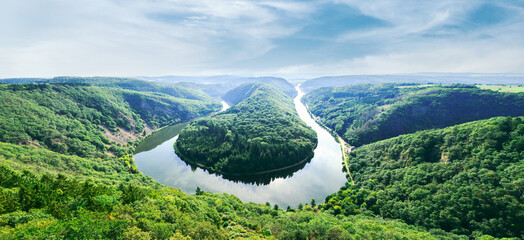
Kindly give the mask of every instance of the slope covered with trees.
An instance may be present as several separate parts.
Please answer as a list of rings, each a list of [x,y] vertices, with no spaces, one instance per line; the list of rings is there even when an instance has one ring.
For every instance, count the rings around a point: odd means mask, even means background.
[[[91,156],[105,158],[107,150],[122,157],[126,150],[118,144],[126,144],[143,134],[146,128],[155,128],[205,115],[220,108],[219,104],[215,101],[205,101],[177,98],[162,93],[144,92],[138,92],[119,88],[99,87],[76,83],[48,84],[0,85],[0,141],[9,143],[42,146],[56,152],[77,155],[83,157]],[[117,137],[121,139],[117,145]]]
[[[226,94],[225,98],[236,105],[223,112],[194,122],[183,130],[175,144],[175,148],[179,156],[186,161],[202,166],[212,171],[228,174],[243,175],[286,167],[311,158],[316,141],[316,134],[298,117],[291,98],[279,91],[267,85],[256,83],[242,85]]]
[[[301,85],[302,90],[307,93],[319,88],[328,87],[340,87],[349,85],[364,84],[397,83],[407,83],[411,84],[415,83],[420,84],[427,84],[431,83],[436,84],[487,84],[522,85],[523,81],[524,75],[520,74],[490,74],[468,73],[419,73],[415,74],[402,74],[380,75],[356,75],[326,76],[304,81]]]
[[[139,186],[134,184],[118,183],[113,185],[97,184],[87,180],[80,181],[65,175],[50,176],[46,175],[39,176],[29,171],[15,171],[0,163],[0,239],[277,239],[384,239],[391,238],[414,239],[466,239],[468,238],[439,231],[428,231],[408,225],[399,221],[383,220],[361,215],[356,216],[336,217],[320,211],[315,207],[306,206],[303,210],[284,211],[275,206],[241,202],[237,197],[226,194],[214,194],[203,192],[191,196],[173,188],[154,186]]]
[[[524,187],[524,117],[499,117],[468,123],[443,129],[423,131],[378,142],[360,147],[350,153],[349,158],[351,173],[355,182],[355,186],[349,183],[338,192],[326,198],[323,208],[336,214],[349,215],[365,212],[371,212],[386,218],[401,219],[407,223],[424,226],[428,228],[438,228],[458,234],[464,234],[478,237],[484,234],[500,237],[522,237],[524,233],[524,200],[522,196]]]
[[[309,109],[314,115],[319,117],[321,122],[338,133],[351,145],[358,146],[404,134],[427,129],[445,127],[476,120],[485,119],[497,116],[519,116],[524,115],[524,93],[506,93],[483,90],[471,85],[413,85],[378,84],[374,85],[360,85],[332,88],[322,88],[309,93],[303,98]]]
[[[360,188],[345,187],[338,193],[328,197],[327,202],[319,207],[314,202],[284,211],[281,207],[268,204],[243,203],[236,196],[198,191],[192,196],[175,189],[163,186],[148,177],[134,173],[128,146],[121,146],[120,158],[102,155],[108,146],[118,146],[111,139],[107,145],[97,131],[109,131],[107,126],[113,121],[117,130],[137,133],[140,121],[145,126],[157,121],[160,126],[172,120],[160,121],[160,116],[169,116],[170,101],[180,100],[160,93],[126,90],[119,87],[104,87],[70,83],[65,84],[0,85],[2,95],[0,125],[10,139],[23,139],[10,142],[0,142],[0,239],[456,239],[469,239],[469,237],[446,232],[448,225],[438,225],[448,219],[464,228],[451,228],[453,232],[468,233],[475,237],[490,232],[497,236],[518,236],[522,217],[522,200],[515,193],[522,194],[523,118],[498,118],[493,120],[463,125],[449,129],[425,132],[409,141],[409,135],[359,148],[351,158],[358,165],[352,166],[351,171],[363,170],[356,180]],[[257,125],[245,125],[246,129],[260,129],[271,120],[270,128],[283,127],[277,133],[291,134],[297,132],[297,122],[307,130],[293,111],[288,112],[293,103],[281,93],[260,84],[246,99],[237,99],[238,103],[229,110],[219,115],[232,115],[241,123],[249,124],[248,117],[258,118]],[[427,202],[436,201],[444,206],[438,216],[422,219],[424,207],[420,206],[422,199]],[[67,150],[63,153],[46,144],[46,133],[56,131],[65,136],[58,142]],[[94,154],[70,151],[75,145],[76,138],[82,146],[94,146]],[[433,195],[442,197],[435,200],[422,189],[409,193],[409,200],[399,192],[415,190],[421,186],[427,187],[429,191],[440,190]],[[474,228],[468,229],[460,224],[476,217],[483,220],[468,221]],[[106,147],[98,149],[93,141],[97,136]],[[403,221],[372,217],[374,213],[391,218],[399,217]],[[429,179],[433,182],[443,181],[443,187],[425,184]],[[206,109],[214,108],[212,103],[198,101]],[[288,120],[294,132],[287,133],[284,127]],[[404,177],[406,182],[396,188],[397,180]],[[189,112],[198,116],[200,107],[195,107]],[[426,156],[441,157],[424,162]],[[392,159],[397,153],[401,155],[397,163]],[[436,152],[434,143],[442,149],[442,153]],[[411,213],[415,210],[423,211],[420,216]],[[458,211],[464,216],[455,216],[453,211]],[[135,102],[128,101],[135,98],[144,98]],[[430,212],[437,208],[429,205]],[[403,222],[413,223],[421,226],[409,225]],[[29,124],[32,128],[17,125]],[[258,116],[253,115],[259,111],[263,113]],[[69,121],[76,125],[64,125]],[[449,197],[453,202],[445,202]]]
[[[197,89],[179,84],[175,84],[163,85],[132,78],[95,77],[56,77],[47,79],[35,78],[23,79],[25,78],[9,79],[0,79],[0,83],[17,84],[40,83],[77,83],[86,84],[103,87],[113,87],[143,92],[150,92],[163,93],[174,97],[188,99],[207,101],[212,101],[210,97],[201,91]]]
[[[277,77],[246,77],[227,75],[222,75],[218,76],[199,77],[177,76],[149,77],[140,77],[143,79],[157,83],[169,85],[175,83],[179,86],[184,86],[202,90],[209,95],[215,98],[219,99],[230,90],[244,84],[253,83],[260,83],[267,84],[275,88],[280,90],[290,97],[295,97],[297,93],[293,85],[285,79]]]

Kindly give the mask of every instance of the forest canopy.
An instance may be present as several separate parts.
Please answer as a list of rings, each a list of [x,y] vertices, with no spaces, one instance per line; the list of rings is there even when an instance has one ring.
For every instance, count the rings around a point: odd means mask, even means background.
[[[179,156],[186,161],[202,166],[212,171],[228,174],[247,174],[282,168],[310,159],[317,140],[315,132],[302,121],[296,112],[292,99],[281,92],[267,85],[258,83],[251,83],[237,87],[226,94],[223,98],[235,105],[225,111],[212,116],[198,120],[192,123],[181,132],[178,139],[175,143],[175,148]]]
[[[10,143],[43,146],[55,152],[77,155],[83,157],[105,157],[107,150],[122,157],[123,149],[114,142],[117,136],[125,136],[120,143],[124,145],[145,133],[146,128],[152,129],[187,120],[208,114],[219,109],[220,105],[215,101],[207,101],[179,98],[162,93],[150,92],[140,92],[114,87],[103,87],[93,86],[83,83],[45,83],[41,84],[28,84],[0,85],[0,141]]]
[[[506,93],[484,90],[472,85],[424,85],[402,84],[368,84],[318,89],[306,95],[303,100],[308,106],[313,115],[319,117],[320,121],[343,137],[350,145],[359,146],[404,134],[411,133],[421,130],[446,127],[467,122],[498,116],[510,116],[514,117],[524,115],[524,93]]]
[[[407,223],[432,228],[438,228],[457,234],[462,234],[479,237],[484,234],[500,237],[521,237],[524,233],[524,201],[522,197],[524,186],[524,117],[498,117],[436,130],[429,130],[401,136],[362,146],[351,152],[349,156],[350,171],[355,181],[355,186],[348,183],[336,193],[327,197],[323,207],[335,214],[350,215],[371,212],[385,218],[401,219]]]

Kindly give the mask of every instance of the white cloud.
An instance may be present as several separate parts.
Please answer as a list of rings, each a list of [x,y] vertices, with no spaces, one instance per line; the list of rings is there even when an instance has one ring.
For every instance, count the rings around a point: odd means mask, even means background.
[[[89,0],[68,1],[58,0],[45,1],[31,0],[9,0],[0,2],[0,55],[0,77],[72,75],[155,75],[175,73],[193,73],[209,69],[215,69],[224,64],[258,56],[273,48],[272,39],[292,34],[299,29],[279,22],[283,17],[289,18],[300,17],[309,9],[305,4],[276,1],[257,2],[244,0],[226,1],[200,0],[172,0],[158,1],[136,0],[129,1]]]
[[[334,0],[335,2],[347,4],[357,9],[366,15],[388,22],[392,26],[370,30],[365,30],[358,32],[351,32],[343,35],[337,40],[342,41],[366,39],[378,39],[381,41],[395,41],[405,37],[418,34],[422,34],[439,26],[448,25],[452,25],[461,20],[464,14],[477,7],[482,2],[477,0],[465,1],[444,0],[440,1],[400,0],[383,1],[375,0],[364,1],[352,0]]]
[[[474,29],[467,29],[462,32],[438,27],[460,25],[471,11],[487,1],[483,0],[460,1],[448,0],[437,1],[403,0],[380,1],[376,0],[327,0],[319,2],[272,0],[261,1],[241,0],[216,1],[212,0],[78,0],[74,1],[60,0],[0,0],[0,77],[49,77],[57,75],[102,75],[121,76],[178,74],[191,75],[232,73],[253,75],[274,73],[285,76],[295,76],[359,73],[380,73],[434,71],[524,72],[521,55],[524,44],[519,39],[524,39],[524,9],[508,3],[497,1],[499,6],[512,10],[511,20],[501,24]],[[292,36],[313,20],[312,16],[323,7],[325,2],[335,2],[349,5],[366,15],[386,21],[391,26],[365,29],[342,34],[338,39],[319,38],[327,45],[342,46],[350,50],[355,44],[369,48],[351,57],[333,54],[319,54],[320,58],[304,58],[287,66],[261,68],[256,65],[256,60],[277,46],[276,40]],[[251,59],[252,67],[235,68],[234,64]],[[299,59],[303,52],[286,52],[297,55],[292,59]],[[440,34],[446,37],[427,37],[423,34]],[[327,51],[337,51],[335,47],[320,46]],[[268,58],[260,61],[272,61]]]
[[[414,73],[417,72],[474,72],[485,73],[524,72],[524,58],[520,57],[524,55],[524,47],[519,45],[505,46],[501,46],[497,44],[491,45],[487,42],[478,42],[474,43],[464,43],[459,45],[437,46],[426,45],[424,51],[419,48],[391,53],[366,56],[342,61],[343,62],[315,65],[307,65],[289,66],[272,71],[277,75],[291,77],[318,77],[328,75],[376,74]]]

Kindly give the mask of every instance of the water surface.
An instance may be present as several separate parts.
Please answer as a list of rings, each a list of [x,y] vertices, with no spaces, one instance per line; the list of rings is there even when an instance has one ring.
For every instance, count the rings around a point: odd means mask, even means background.
[[[289,177],[279,177],[272,179],[266,184],[245,183],[225,179],[221,176],[210,173],[202,169],[189,166],[175,154],[173,147],[181,127],[176,131],[165,134],[158,130],[157,134],[165,139],[167,135],[175,136],[153,148],[151,147],[159,142],[153,135],[144,140],[137,148],[137,150],[148,150],[135,153],[134,157],[138,169],[143,173],[152,177],[162,184],[178,188],[187,193],[193,194],[198,186],[203,190],[218,193],[228,193],[238,196],[241,200],[262,203],[269,202],[284,208],[288,206],[295,207],[300,203],[309,203],[313,198],[318,202],[323,202],[326,196],[337,191],[346,181],[345,175],[342,171],[342,155],[340,146],[330,134],[313,120],[300,100],[304,94],[297,86],[298,95],[294,100],[295,106],[300,117],[304,122],[317,132],[318,142],[314,157],[310,161]],[[148,148],[141,148],[141,144],[147,144]]]

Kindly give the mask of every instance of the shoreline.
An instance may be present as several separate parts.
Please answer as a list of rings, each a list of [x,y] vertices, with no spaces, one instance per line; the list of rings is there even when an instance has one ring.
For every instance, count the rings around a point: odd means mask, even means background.
[[[324,124],[317,120],[317,118],[310,110],[309,112],[309,107],[304,103],[303,103],[301,98],[300,100],[304,106],[305,106],[308,113],[315,122],[320,126],[329,132],[341,146],[342,156],[344,165],[352,183],[354,186],[354,181],[351,173],[349,170],[349,165],[347,161],[347,154],[349,154],[355,147],[351,146],[344,141],[342,137],[337,133],[333,130],[326,126]],[[346,147],[347,144],[349,148]]]
[[[279,168],[261,171],[256,172],[244,173],[230,173],[213,170],[209,169],[209,167],[197,162],[185,159],[178,149],[175,142],[173,145],[175,150],[175,153],[178,155],[180,159],[190,165],[195,165],[212,173],[216,173],[224,176],[243,177],[263,175],[265,174],[274,173],[292,168],[308,162],[309,161],[314,157],[314,153],[302,160],[298,162],[291,165],[286,166]],[[313,152],[316,148],[318,144],[318,142],[312,147]]]

